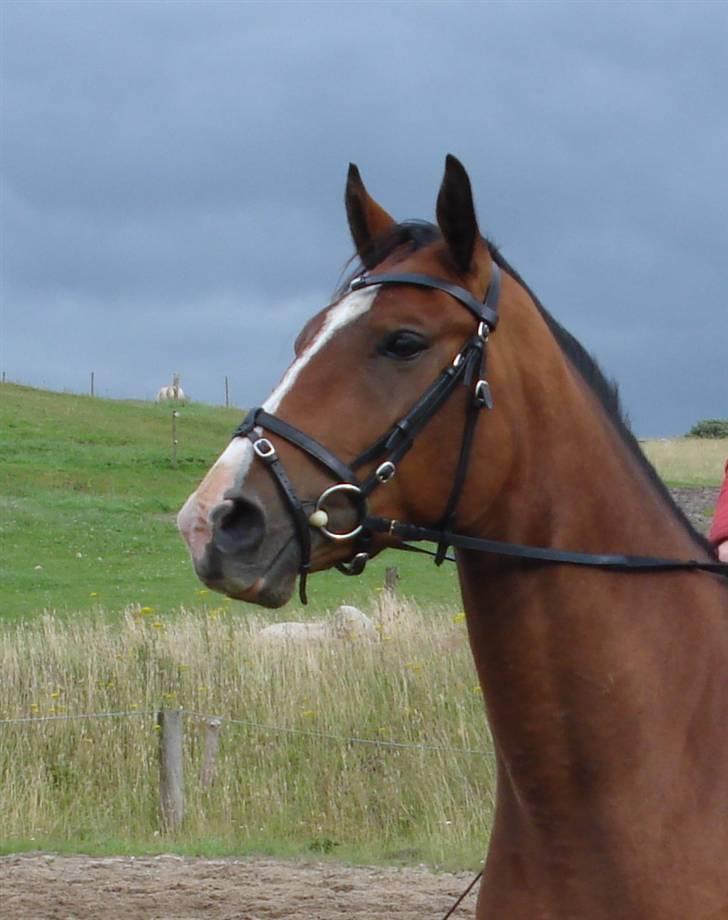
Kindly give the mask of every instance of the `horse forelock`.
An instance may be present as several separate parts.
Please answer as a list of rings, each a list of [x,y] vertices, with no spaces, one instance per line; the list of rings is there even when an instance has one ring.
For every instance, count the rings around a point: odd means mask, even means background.
[[[438,227],[431,223],[421,220],[408,220],[394,225],[389,232],[375,241],[366,256],[369,266],[378,266],[396,255],[405,257],[443,239]],[[347,264],[349,270],[344,279],[335,292],[334,298],[341,297],[347,291],[352,280],[369,269],[354,255]]]

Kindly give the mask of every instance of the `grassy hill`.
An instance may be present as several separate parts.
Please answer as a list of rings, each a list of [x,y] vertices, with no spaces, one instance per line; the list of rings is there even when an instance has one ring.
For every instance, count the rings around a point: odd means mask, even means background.
[[[171,407],[148,402],[118,401],[55,393],[6,383],[0,387],[0,585],[0,619],[11,620],[54,609],[61,614],[102,608],[113,613],[132,603],[151,608],[160,613],[182,607],[220,604],[221,598],[203,589],[195,577],[174,523],[175,513],[225,445],[242,411],[194,404],[182,408],[177,422],[178,454],[176,466],[171,459]],[[436,569],[428,560],[391,552],[374,561],[361,579],[347,579],[333,571],[314,576],[310,590],[313,612],[345,602],[363,604],[383,582],[384,567],[396,564],[400,570],[402,591],[436,603],[459,606],[454,566]],[[646,442],[643,448],[671,484],[718,485],[728,447],[728,441],[679,440]],[[283,619],[302,615],[295,599],[280,613]]]
[[[162,612],[184,607],[220,604],[222,598],[204,590],[196,578],[174,523],[175,513],[225,445],[242,411],[194,404],[181,408],[177,422],[178,460],[175,467],[171,459],[171,407],[147,402],[117,401],[55,393],[6,383],[0,387],[0,585],[0,619],[11,620],[53,609],[62,614],[101,608],[114,612],[134,603]],[[314,576],[309,591],[312,609],[319,610],[345,602],[360,604],[383,583],[385,565],[398,564],[404,593],[420,593],[435,602],[459,605],[453,565],[439,570],[422,559],[390,554],[375,561],[362,579],[347,579],[334,571]],[[281,612],[282,619],[291,618],[296,600]]]

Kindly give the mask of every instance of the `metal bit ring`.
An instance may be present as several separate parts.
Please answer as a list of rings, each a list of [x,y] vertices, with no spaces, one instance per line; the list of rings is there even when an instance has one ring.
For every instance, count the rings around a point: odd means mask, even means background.
[[[316,502],[315,511],[325,511],[324,504],[329,497],[338,492],[342,492],[350,494],[359,498],[358,504],[360,517],[363,519],[365,512],[363,505],[364,498],[360,487],[352,483],[337,483],[323,491]],[[335,542],[344,542],[355,538],[363,530],[363,523],[360,522],[357,526],[350,531],[345,533],[339,533],[329,530],[327,526],[322,526],[318,528],[325,536]]]

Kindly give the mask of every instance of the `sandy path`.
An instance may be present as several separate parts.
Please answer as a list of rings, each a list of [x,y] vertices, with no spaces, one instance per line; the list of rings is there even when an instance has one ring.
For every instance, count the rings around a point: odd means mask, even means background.
[[[270,859],[208,860],[164,856],[152,858],[121,858],[59,857],[35,854],[0,858],[0,915],[7,920],[167,920],[265,920],[295,918],[303,920],[341,920],[354,917],[369,920],[439,920],[472,878],[472,873],[436,875],[424,869],[352,868],[329,864],[275,861]],[[453,920],[473,920],[476,888],[454,915]]]

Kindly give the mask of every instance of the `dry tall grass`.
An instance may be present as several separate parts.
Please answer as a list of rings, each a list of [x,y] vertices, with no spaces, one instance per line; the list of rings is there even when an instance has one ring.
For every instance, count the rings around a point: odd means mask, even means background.
[[[60,621],[51,615],[0,635],[0,718],[128,710],[145,715],[97,720],[0,725],[0,822],[5,838],[71,841],[80,848],[111,838],[121,847],[148,846],[159,832],[157,740],[152,712],[161,705],[292,729],[486,751],[486,756],[415,749],[389,749],[227,723],[223,726],[216,781],[207,793],[199,786],[200,734],[194,717],[186,717],[186,820],[175,842],[213,841],[226,849],[285,846],[389,858],[396,855],[448,865],[472,862],[483,852],[489,826],[493,791],[493,762],[481,698],[470,657],[462,614],[440,610],[423,613],[411,604],[379,601],[374,608],[378,639],[276,644],[255,638],[266,621],[257,615],[243,618],[222,608],[160,616],[147,608],[129,609],[120,627],[98,618]]]
[[[718,485],[722,482],[724,468],[728,454],[728,439],[675,438],[648,440],[641,442],[642,449],[665,481],[678,485]]]

